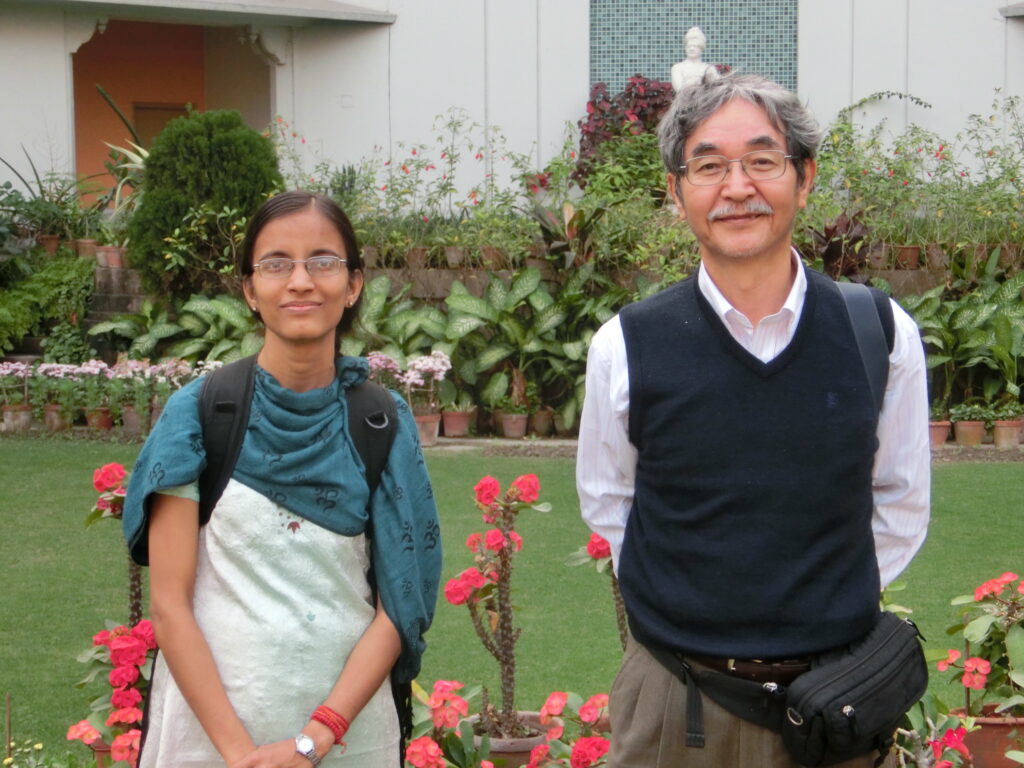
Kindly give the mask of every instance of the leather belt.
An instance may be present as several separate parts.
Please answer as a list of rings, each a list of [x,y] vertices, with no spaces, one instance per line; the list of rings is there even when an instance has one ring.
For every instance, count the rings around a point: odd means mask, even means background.
[[[811,663],[809,658],[790,659],[778,661],[766,661],[709,657],[693,654],[679,654],[680,658],[693,661],[710,669],[739,678],[760,683],[776,683],[782,685],[789,685],[798,677],[811,669]]]

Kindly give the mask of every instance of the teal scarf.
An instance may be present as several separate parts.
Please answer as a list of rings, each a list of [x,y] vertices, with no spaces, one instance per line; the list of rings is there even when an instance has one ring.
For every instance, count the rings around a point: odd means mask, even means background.
[[[342,357],[337,360],[337,377],[329,386],[300,393],[285,388],[258,366],[247,431],[233,478],[292,512],[331,531],[346,536],[372,532],[372,563],[380,600],[402,639],[402,653],[395,670],[399,682],[410,682],[418,672],[425,643],[423,635],[432,621],[441,569],[441,543],[436,509],[412,414],[404,400],[394,392],[399,418],[393,447],[372,500],[365,480],[363,464],[349,436],[345,389],[366,379],[369,368],[365,358]],[[128,488],[123,520],[124,533],[134,559],[143,564],[147,563],[147,526],[150,495],[196,481],[207,464],[197,409],[202,380],[193,381],[173,395],[138,457]]]

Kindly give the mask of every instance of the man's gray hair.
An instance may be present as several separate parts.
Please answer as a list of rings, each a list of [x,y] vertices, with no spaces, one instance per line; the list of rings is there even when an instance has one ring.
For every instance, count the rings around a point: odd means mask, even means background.
[[[668,172],[678,176],[680,167],[684,162],[685,143],[697,127],[728,102],[739,99],[755,104],[765,110],[770,121],[785,138],[787,154],[792,155],[798,181],[802,184],[806,174],[806,161],[814,158],[822,133],[818,123],[795,94],[776,83],[758,75],[728,75],[713,79],[706,79],[683,87],[675,97],[669,109],[662,118],[658,130],[662,160]]]

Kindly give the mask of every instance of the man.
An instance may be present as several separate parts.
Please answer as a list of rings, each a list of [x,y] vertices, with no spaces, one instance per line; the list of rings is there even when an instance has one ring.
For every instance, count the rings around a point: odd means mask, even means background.
[[[794,766],[778,734],[735,716],[702,695],[704,746],[687,746],[687,686],[650,652],[682,658],[697,671],[709,669],[765,684],[789,685],[818,655],[865,636],[878,617],[879,590],[903,570],[923,542],[929,514],[929,459],[925,366],[917,326],[896,304],[878,314],[889,330],[889,373],[881,414],[877,410],[842,297],[826,277],[803,268],[791,241],[794,220],[813,183],[820,130],[794,94],[763,78],[747,75],[702,82],[681,89],[659,130],[670,195],[699,242],[701,261],[697,275],[627,309],[600,328],[590,347],[576,477],[584,520],[609,541],[624,596],[632,635],[611,695],[612,743],[610,767]],[[844,766],[872,766],[876,752]]]

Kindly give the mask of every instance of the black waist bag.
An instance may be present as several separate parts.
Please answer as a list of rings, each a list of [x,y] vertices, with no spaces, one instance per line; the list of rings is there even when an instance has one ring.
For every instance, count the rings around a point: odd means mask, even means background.
[[[799,677],[787,688],[781,734],[785,745],[796,762],[809,767],[833,765],[878,750],[882,760],[892,745],[894,732],[904,715],[923,694],[927,686],[928,672],[916,625],[889,612],[883,612],[874,628],[863,638],[840,652],[823,657],[822,663]]]

